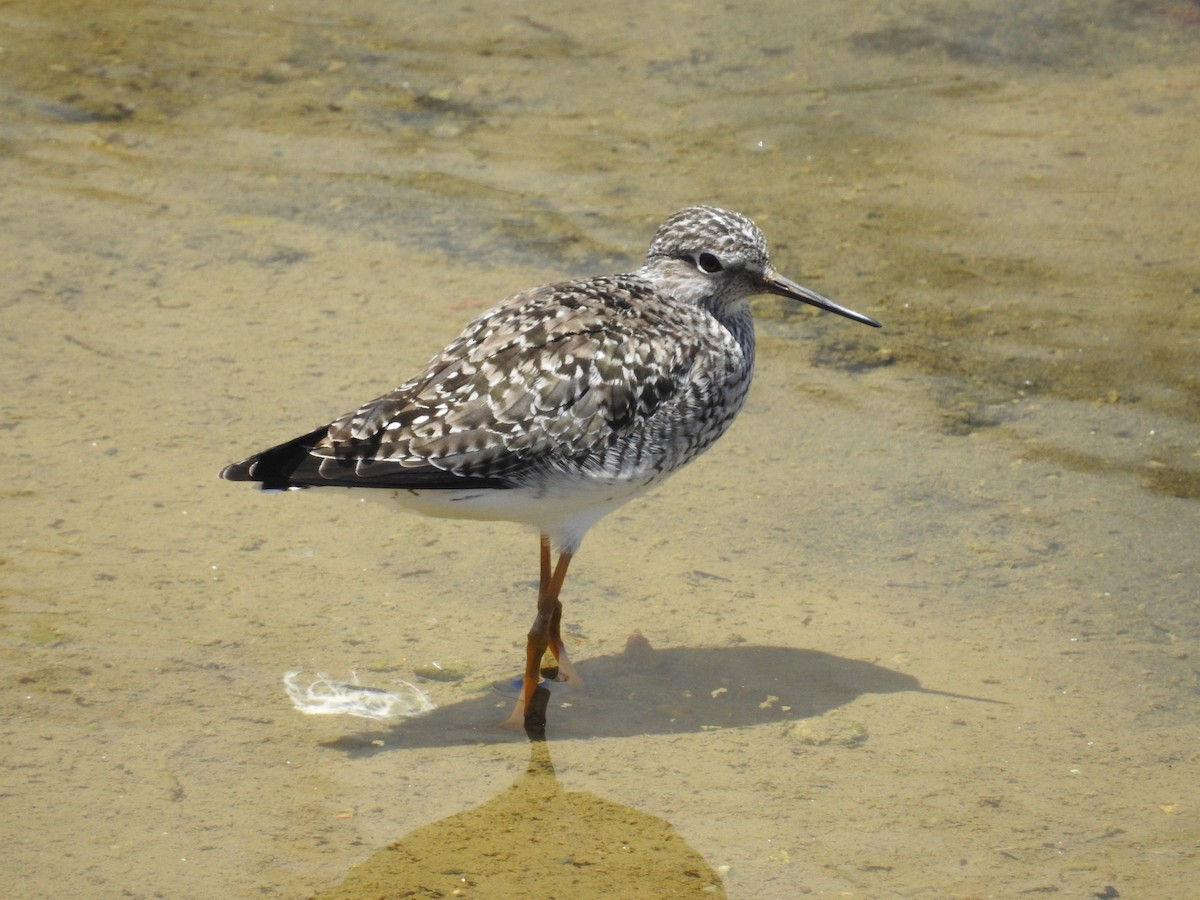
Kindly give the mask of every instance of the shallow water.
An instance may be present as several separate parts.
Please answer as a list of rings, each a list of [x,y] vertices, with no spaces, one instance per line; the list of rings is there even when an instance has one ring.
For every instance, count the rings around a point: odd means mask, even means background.
[[[1200,527],[1200,141],[1200,15],[1194,2],[781,4],[667,8],[489,6],[40,2],[0,6],[0,205],[4,511],[0,524],[0,677],[4,687],[3,886],[10,896],[375,896],[386,888],[471,896],[701,893],[732,896],[1184,896],[1193,889],[1200,839],[1197,532]],[[547,753],[490,728],[510,701],[488,686],[517,672],[536,588],[537,540],[513,527],[419,520],[336,492],[268,496],[215,479],[221,465],[322,422],[401,381],[494,299],[541,281],[635,267],[657,222],[693,201],[736,207],[760,222],[782,272],[885,323],[881,332],[760,297],[758,377],[746,411],[719,445],[667,485],[596,526],[575,563],[563,598],[585,690],[552,695]],[[389,725],[292,711],[280,679],[296,666],[378,686],[416,680],[442,707],[428,717]]]

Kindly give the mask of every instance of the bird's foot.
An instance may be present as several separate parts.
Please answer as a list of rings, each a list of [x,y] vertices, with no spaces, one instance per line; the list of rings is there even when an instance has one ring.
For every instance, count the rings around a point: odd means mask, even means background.
[[[564,683],[573,688],[581,688],[584,683],[568,656],[565,646],[560,642],[553,654],[555,658],[555,665],[541,669],[541,674],[546,678],[553,681]]]

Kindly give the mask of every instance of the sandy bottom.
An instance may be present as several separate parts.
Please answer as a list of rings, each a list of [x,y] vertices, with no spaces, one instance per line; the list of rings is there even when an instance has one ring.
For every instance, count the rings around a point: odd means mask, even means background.
[[[717,12],[423,7],[399,17],[392,3],[38,3],[0,8],[0,283],[0,431],[5,437],[0,572],[2,893],[16,897],[723,896],[1182,897],[1194,894],[1200,844],[1200,437],[1199,122],[1200,30],[1193,3],[1069,3],[760,4]],[[506,714],[536,596],[537,538],[513,526],[422,520],[341,491],[267,495],[215,478],[222,465],[306,430],[399,383],[496,298],[541,281],[635,267],[657,222],[697,200],[738,208],[760,222],[783,273],[885,323],[882,331],[760,298],[758,376],[745,412],[717,447],[655,492],[615,512],[589,534],[563,591],[570,645],[586,687],[551,694],[545,744],[492,727]],[[297,713],[284,691],[283,673],[296,668],[381,688],[412,681],[439,705],[429,716],[387,723]]]

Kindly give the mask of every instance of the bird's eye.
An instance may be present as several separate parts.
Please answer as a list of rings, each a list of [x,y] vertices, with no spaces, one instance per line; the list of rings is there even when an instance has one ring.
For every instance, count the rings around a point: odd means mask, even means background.
[[[724,267],[718,257],[711,253],[707,252],[701,252],[692,256],[690,261],[694,263],[698,270],[706,274],[714,274],[723,270]]]

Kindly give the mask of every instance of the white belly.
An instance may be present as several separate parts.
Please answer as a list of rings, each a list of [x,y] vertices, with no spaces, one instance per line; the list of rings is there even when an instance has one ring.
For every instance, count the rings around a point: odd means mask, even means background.
[[[409,510],[432,517],[492,521],[511,521],[529,526],[549,535],[558,550],[574,554],[588,529],[600,519],[646,489],[662,477],[612,483],[568,481],[544,483],[537,488],[367,491],[360,492],[392,501]]]

